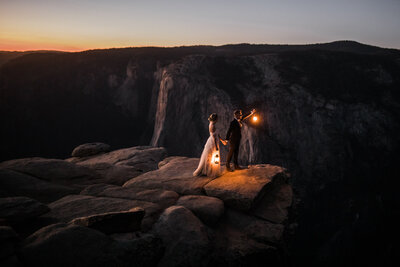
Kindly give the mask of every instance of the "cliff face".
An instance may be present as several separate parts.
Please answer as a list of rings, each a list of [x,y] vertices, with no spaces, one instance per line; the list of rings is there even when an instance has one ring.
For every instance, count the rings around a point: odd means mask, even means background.
[[[221,116],[218,126],[224,136],[234,109],[241,108],[248,110],[253,107],[257,109],[260,121],[256,123],[248,122],[243,129],[240,158],[241,164],[268,162],[292,169],[295,188],[302,199],[299,215],[296,219],[299,223],[298,235],[293,244],[295,252],[302,256],[310,254],[310,247],[315,249],[315,255],[320,263],[335,261],[339,263],[348,249],[354,249],[354,256],[363,258],[362,254],[369,250],[362,239],[378,240],[387,244],[384,228],[396,197],[390,185],[395,175],[395,167],[398,163],[399,139],[399,64],[386,58],[362,56],[337,52],[312,51],[300,54],[290,53],[234,57],[190,56],[161,69],[158,81],[160,85],[158,108],[152,144],[166,146],[171,153],[198,156],[207,137],[207,116],[214,111]],[[306,240],[310,246],[301,246]]]
[[[218,126],[224,136],[232,116],[232,111],[237,108],[248,110],[253,107],[257,109],[260,121],[256,123],[249,121],[243,129],[240,158],[242,164],[267,162],[285,167],[293,171],[293,182],[299,196],[302,200],[298,218],[299,226],[297,239],[293,243],[294,249],[300,257],[310,254],[310,246],[314,247],[319,263],[335,262],[341,264],[347,250],[354,250],[353,257],[372,260],[362,254],[371,250],[364,242],[364,238],[382,242],[385,248],[378,249],[380,254],[390,246],[386,237],[385,230],[396,196],[390,185],[396,175],[395,169],[399,162],[398,152],[399,148],[399,63],[384,57],[363,56],[339,52],[311,51],[313,52],[272,54],[235,57],[190,56],[161,69],[158,82],[160,86],[158,109],[152,144],[166,146],[172,154],[199,156],[207,136],[207,116],[214,111],[221,116]],[[302,246],[306,239],[309,246]]]
[[[367,253],[383,255],[390,249],[386,229],[391,223],[390,216],[397,200],[392,185],[398,164],[400,113],[400,52],[344,42],[312,46],[236,46],[157,49],[131,49],[91,51],[80,53],[25,55],[3,64],[0,70],[1,111],[4,129],[1,146],[5,148],[4,159],[26,156],[66,157],[72,147],[85,142],[103,141],[114,147],[151,144],[166,147],[170,155],[199,157],[208,136],[208,115],[214,112],[219,115],[218,128],[224,139],[234,109],[241,108],[245,113],[256,107],[260,119],[258,123],[248,121],[243,127],[240,160],[241,164],[269,163],[285,167],[292,173],[294,189],[299,199],[298,216],[292,219],[299,224],[293,244],[293,253],[299,258],[312,258],[320,263],[343,260],[348,250],[353,250],[354,257],[363,258]],[[365,240],[374,240],[384,244],[374,252]],[[222,159],[226,157],[227,148],[223,148]]]
[[[306,183],[321,179],[340,180],[352,169],[359,169],[359,162],[364,162],[363,170],[368,173],[379,164],[388,164],[393,159],[398,148],[399,110],[399,99],[397,90],[399,66],[389,71],[382,66],[385,62],[376,62],[375,66],[365,66],[359,58],[339,53],[314,52],[309,54],[308,58],[297,58],[289,54],[279,55],[274,54],[237,57],[222,57],[190,56],[159,69],[156,75],[156,82],[159,86],[154,132],[151,145],[167,146],[171,154],[199,156],[208,135],[208,114],[215,112],[220,116],[218,127],[224,139],[234,109],[241,108],[248,111],[252,107],[256,108],[260,119],[258,122],[247,121],[244,127],[241,147],[240,160],[243,164],[266,162],[271,162],[297,170]],[[337,68],[328,68],[324,70],[312,70],[308,64],[326,66],[330,60],[347,56],[336,63]],[[380,151],[379,160],[372,155],[372,151]]]

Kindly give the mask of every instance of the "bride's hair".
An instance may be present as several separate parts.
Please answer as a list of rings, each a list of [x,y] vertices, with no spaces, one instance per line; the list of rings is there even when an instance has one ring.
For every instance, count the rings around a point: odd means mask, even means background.
[[[209,116],[208,120],[211,121],[216,121],[218,117],[219,116],[215,113],[213,113]]]

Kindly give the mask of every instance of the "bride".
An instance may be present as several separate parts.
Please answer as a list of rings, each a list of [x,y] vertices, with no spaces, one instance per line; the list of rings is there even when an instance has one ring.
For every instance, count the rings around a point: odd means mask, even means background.
[[[219,141],[226,145],[226,141],[220,138],[221,137],[217,134],[215,125],[217,122],[218,117],[216,113],[212,113],[208,119],[210,121],[209,125],[209,129],[210,135],[204,147],[203,151],[201,155],[199,164],[196,170],[194,171],[193,176],[207,175],[209,177],[215,178],[219,176],[221,171],[220,164]]]

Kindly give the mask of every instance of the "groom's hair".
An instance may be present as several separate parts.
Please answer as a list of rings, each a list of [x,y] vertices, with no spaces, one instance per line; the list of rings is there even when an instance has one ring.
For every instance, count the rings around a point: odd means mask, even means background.
[[[238,115],[242,114],[242,110],[238,109],[234,111],[234,115]]]

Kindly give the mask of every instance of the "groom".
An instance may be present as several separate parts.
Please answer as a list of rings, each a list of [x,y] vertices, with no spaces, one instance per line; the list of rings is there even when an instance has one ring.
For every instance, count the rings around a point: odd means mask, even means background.
[[[243,118],[242,112],[243,111],[239,109],[234,111],[234,119],[230,124],[230,126],[227,133],[225,142],[229,140],[229,152],[227,158],[226,167],[227,171],[233,171],[230,167],[230,163],[233,155],[233,161],[235,169],[235,170],[239,170],[241,169],[239,165],[238,164],[238,157],[241,138],[241,133],[242,121],[246,120],[248,118],[255,113],[255,109],[252,110],[250,114]]]

